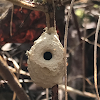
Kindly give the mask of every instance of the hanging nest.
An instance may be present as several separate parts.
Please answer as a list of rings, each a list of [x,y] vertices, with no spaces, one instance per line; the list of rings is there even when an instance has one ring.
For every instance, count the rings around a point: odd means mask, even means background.
[[[46,28],[44,33],[42,33],[42,34],[39,38],[39,39],[35,41],[33,46],[31,47],[30,51],[27,51],[28,59],[28,69],[31,77],[34,82],[40,86],[44,88],[50,88],[55,85],[58,84],[62,83],[62,81],[64,73],[64,59],[63,61],[64,55],[64,50],[62,45],[59,40],[56,30],[53,26],[52,28]]]

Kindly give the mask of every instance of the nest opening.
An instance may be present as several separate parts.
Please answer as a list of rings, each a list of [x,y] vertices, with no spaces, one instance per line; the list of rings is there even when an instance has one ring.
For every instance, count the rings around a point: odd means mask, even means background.
[[[50,52],[45,52],[43,56],[45,60],[48,60],[52,59],[52,53]]]

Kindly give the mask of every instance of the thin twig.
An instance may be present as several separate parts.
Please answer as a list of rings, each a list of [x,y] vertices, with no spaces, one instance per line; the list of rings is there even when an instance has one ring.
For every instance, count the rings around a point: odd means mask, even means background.
[[[85,78],[84,79],[91,87],[95,87],[94,86],[91,81],[87,78],[83,77],[84,76],[82,75],[77,75],[76,77],[72,77],[72,78],[68,80],[68,82],[72,81],[78,78],[83,78],[81,79]],[[95,93],[94,89],[93,92]],[[84,88],[84,90],[83,93],[85,90]],[[85,88],[86,88],[86,87],[85,86]]]
[[[49,100],[49,90],[50,89],[46,88],[46,100]]]
[[[96,31],[93,32],[87,36],[85,37],[87,38],[81,37],[82,40],[85,40],[85,42],[89,42],[88,43],[93,45],[95,44],[87,39],[96,33],[94,32]],[[70,50],[69,48],[69,53],[73,52],[73,51],[76,47],[82,43],[82,41],[78,43]],[[99,44],[98,44],[97,45],[99,48],[100,46]]]
[[[11,16],[10,27],[10,36],[12,36],[12,29],[13,17],[14,6],[12,6],[12,11]]]
[[[78,38],[81,43],[81,34],[78,21],[77,22],[77,17],[74,11],[74,7],[72,10],[72,13],[74,21],[75,26],[78,34]]]
[[[84,42],[90,43],[88,44],[94,45],[94,42],[92,42],[86,38],[82,37],[81,39],[86,41]],[[100,49],[100,44],[97,43],[97,47],[99,47]]]
[[[18,30],[16,31],[18,32],[20,27],[21,28],[22,28],[29,16],[32,11],[30,10],[28,13],[28,14],[25,18],[21,23],[19,26]]]
[[[12,29],[13,17],[14,5],[12,7],[11,19],[10,24],[10,36],[12,36]]]
[[[12,100],[15,100],[16,98],[16,93],[14,91]]]
[[[97,95],[94,94],[89,92],[84,92],[86,91],[83,92],[78,90],[71,87],[67,86],[67,91],[70,92],[75,93],[82,96],[92,98],[97,98]],[[63,85],[59,85],[59,89],[61,89],[65,91],[65,86]]]
[[[64,58],[65,70],[65,100],[67,100],[67,68],[66,64],[67,56],[66,58],[67,48],[67,42],[68,30],[69,22],[71,14],[71,13],[74,3],[75,0],[72,0],[70,6],[70,10],[68,11],[68,15],[66,23],[65,30],[64,43],[64,56],[65,54]]]
[[[13,61],[12,62],[16,70],[18,70],[20,67],[16,61],[12,58],[8,58],[9,61]]]
[[[88,38],[95,34],[95,31],[92,32],[92,33],[85,37]]]
[[[99,31],[100,23],[100,15],[98,21],[98,22],[96,30],[95,38],[94,49],[94,82],[97,95],[98,100],[99,100],[99,96],[97,84],[97,64],[96,66],[97,60],[97,40]]]
[[[82,63],[83,75],[84,79],[83,77],[83,93],[85,90],[85,40],[83,40],[82,51]],[[84,21],[84,39],[86,36],[86,23],[87,25],[86,18],[85,20],[86,15],[85,14]]]

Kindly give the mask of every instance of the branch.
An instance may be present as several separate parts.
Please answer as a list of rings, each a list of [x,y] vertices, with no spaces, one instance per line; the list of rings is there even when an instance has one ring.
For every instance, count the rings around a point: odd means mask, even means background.
[[[47,0],[47,7],[46,5],[47,8],[45,9],[49,10],[45,13],[46,17],[46,22],[48,29],[50,27],[54,27],[55,25],[54,21],[55,19],[55,13],[54,0]]]
[[[1,56],[0,57],[0,74],[4,79],[8,81],[8,83],[12,90],[16,92],[14,93],[16,93],[19,100],[31,100],[29,98],[23,89],[21,85],[15,75],[12,73],[10,71],[7,67],[8,67],[7,63],[5,62]]]
[[[20,6],[24,8],[28,8],[27,9],[40,11],[47,12],[47,8],[46,10],[45,7],[42,5],[38,5],[27,3],[23,1],[15,0],[6,0],[11,2],[15,5]]]

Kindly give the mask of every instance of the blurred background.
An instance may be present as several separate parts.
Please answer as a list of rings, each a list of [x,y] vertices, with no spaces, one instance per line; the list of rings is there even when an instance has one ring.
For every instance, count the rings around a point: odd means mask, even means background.
[[[33,82],[32,82],[29,74],[27,68],[27,60],[26,51],[30,49],[36,39],[38,39],[44,30],[43,30],[46,26],[46,18],[44,12],[27,9],[19,6],[14,5],[14,8],[11,2],[4,1],[1,0],[0,3],[0,54],[6,61],[8,65],[8,69],[17,76],[18,79],[26,93],[28,94],[31,100],[46,100],[46,90],[38,86]],[[86,91],[90,93],[96,94],[94,84],[94,45],[97,23],[100,13],[100,1],[98,0],[76,0],[72,10],[71,16],[69,24],[68,39],[67,58],[68,56],[68,65],[66,70],[68,70],[68,86],[69,86],[77,90],[82,91],[80,92]],[[57,27],[57,32],[62,45],[64,45],[65,23],[67,19],[67,16],[71,0],[57,0],[59,1],[56,6],[55,18]],[[16,98],[14,99],[14,91],[11,90],[7,83],[8,82],[1,77],[0,78],[0,100],[19,100]],[[72,91],[68,93],[68,100],[97,100],[97,99],[90,96],[90,97],[81,96],[81,95]],[[100,89],[100,61],[99,63],[100,57],[100,37],[98,34],[97,55],[97,68],[98,72],[97,76],[98,82],[98,89]],[[35,1],[27,0],[22,0],[25,2],[31,4],[35,4],[42,5],[46,4],[46,0],[33,0]],[[65,98],[63,89],[59,87],[58,93],[59,97],[59,100],[64,100]],[[51,89],[49,89],[49,100],[53,100],[51,98]],[[64,81],[62,85],[64,86]],[[12,14],[13,12],[13,16],[12,18]],[[12,20],[12,24],[11,26],[11,22]],[[18,70],[20,70],[19,72],[18,74]]]

